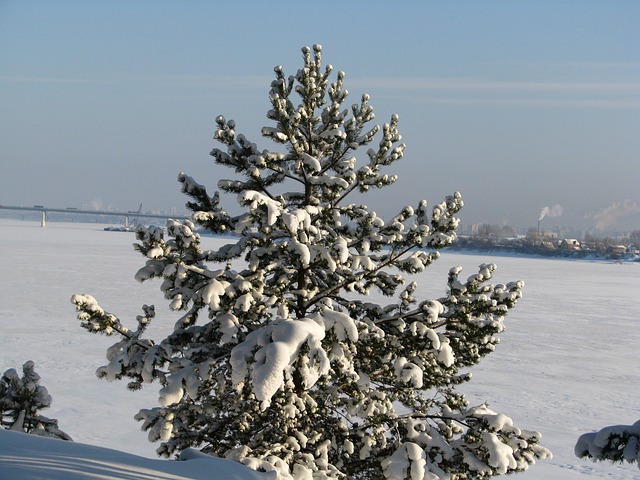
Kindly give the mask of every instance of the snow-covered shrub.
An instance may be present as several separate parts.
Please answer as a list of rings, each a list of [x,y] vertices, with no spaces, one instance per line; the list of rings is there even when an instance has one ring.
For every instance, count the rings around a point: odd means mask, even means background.
[[[232,168],[237,177],[218,181],[220,191],[235,195],[244,212],[234,217],[221,207],[219,191],[210,196],[206,188],[184,173],[178,176],[184,193],[191,197],[192,221],[168,221],[165,232],[156,227],[138,229],[136,248],[147,260],[135,276],[139,281],[157,278],[171,309],[181,314],[168,337],[155,341],[144,336],[156,310],[147,305],[131,330],[88,295],[73,295],[81,325],[89,331],[118,335],[120,339],[107,352],[108,363],[97,371],[105,379],[130,378],[130,389],[157,380],[161,383],[159,405],[136,414],[152,441],[160,441],[159,454],[168,456],[194,446],[210,454],[237,460],[256,469],[278,471],[282,479],[388,479],[479,478],[520,471],[551,453],[539,444],[540,434],[516,428],[509,418],[483,405],[472,407],[456,388],[471,378],[466,369],[495,349],[505,316],[521,296],[523,283],[490,284],[495,264],[481,265],[478,272],[464,279],[458,267],[450,270],[447,291],[438,299],[416,299],[417,283],[407,278],[424,271],[456,237],[457,213],[464,205],[458,192],[429,208],[423,199],[386,221],[357,200],[366,192],[393,184],[397,177],[383,171],[404,156],[396,114],[382,127],[369,125],[375,117],[367,95],[347,108],[343,71],[330,83],[332,67],[321,65],[321,46],[303,49],[304,67],[288,78],[277,66],[269,95],[272,107],[266,115],[274,123],[261,133],[276,144],[275,150],[262,150],[237,131],[235,121],[217,117],[215,139],[225,147],[211,151],[216,163]],[[202,250],[196,227],[215,234],[231,234],[229,244],[217,250]],[[369,294],[379,291],[388,303],[378,305]]]
[[[40,377],[35,371],[35,365],[33,361],[27,361],[23,366],[23,374],[21,378],[16,370],[12,368],[5,371],[0,380],[0,427],[11,430],[24,432],[43,436],[59,438],[65,440],[71,440],[71,437],[59,429],[57,420],[45,417],[40,414],[40,410],[47,408],[51,405],[52,399],[45,387],[39,384]]]
[[[616,425],[606,427],[597,432],[586,433],[580,436],[575,447],[575,454],[580,458],[590,458],[596,461],[626,462],[631,463],[637,462],[640,469],[640,420],[631,425]]]

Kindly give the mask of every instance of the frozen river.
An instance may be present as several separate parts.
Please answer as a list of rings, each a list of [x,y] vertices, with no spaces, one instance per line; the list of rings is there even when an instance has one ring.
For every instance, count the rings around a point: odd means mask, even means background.
[[[542,443],[553,451],[554,459],[541,462],[515,478],[557,480],[579,478],[633,479],[640,476],[637,466],[598,464],[576,458],[572,450],[579,434],[613,424],[629,424],[640,419],[640,263],[548,259],[452,253],[443,253],[441,260],[417,278],[424,297],[442,296],[449,268],[460,264],[470,276],[480,263],[496,263],[495,284],[521,279],[526,283],[523,299],[506,319],[507,329],[497,350],[472,371],[475,378],[465,387],[472,405],[488,401],[492,409],[512,417],[519,428],[543,432]],[[154,457],[154,448],[132,417],[139,409],[156,406],[157,389],[152,385],[139,392],[128,392],[125,383],[110,384],[95,377],[95,369],[104,363],[105,348],[116,340],[90,335],[80,328],[69,298],[76,293],[91,293],[104,308],[119,315],[125,323],[131,323],[143,303],[156,304],[155,328],[171,328],[176,317],[168,312],[157,283],[138,284],[132,277],[145,260],[130,247],[135,240],[133,233],[103,232],[103,225],[75,223],[49,223],[46,229],[35,222],[0,219],[0,373],[10,367],[19,369],[26,360],[33,360],[54,402],[45,415],[59,419],[60,427],[77,441],[124,450],[144,456]],[[202,244],[211,248],[227,240],[205,237]]]

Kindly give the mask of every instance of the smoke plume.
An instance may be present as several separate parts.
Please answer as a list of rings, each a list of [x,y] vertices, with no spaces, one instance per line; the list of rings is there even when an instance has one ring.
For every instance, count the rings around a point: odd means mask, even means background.
[[[616,202],[609,206],[600,210],[591,216],[595,222],[594,230],[601,231],[608,230],[616,225],[619,221],[636,214],[640,213],[640,205],[635,201],[628,199],[622,202]]]
[[[563,207],[558,204],[555,205],[551,207],[549,207],[545,206],[540,213],[538,221],[540,221],[544,218],[548,216],[549,217],[559,217],[563,212]]]

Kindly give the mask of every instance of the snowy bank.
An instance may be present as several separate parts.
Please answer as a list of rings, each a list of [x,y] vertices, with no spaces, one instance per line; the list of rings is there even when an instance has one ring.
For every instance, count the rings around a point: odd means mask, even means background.
[[[145,458],[115,450],[0,429],[0,479],[40,480],[134,479],[141,480],[215,479],[234,480],[260,480],[275,479],[275,474],[259,473],[235,462],[206,456],[193,451],[194,455],[185,454],[186,461],[173,461]]]

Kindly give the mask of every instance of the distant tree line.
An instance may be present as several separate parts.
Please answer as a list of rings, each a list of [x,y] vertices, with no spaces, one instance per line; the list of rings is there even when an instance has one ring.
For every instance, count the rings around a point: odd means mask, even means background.
[[[545,235],[532,228],[523,236],[517,236],[513,227],[488,224],[481,224],[474,235],[459,235],[451,248],[455,250],[499,251],[557,257],[563,257],[582,258],[593,257],[609,259],[619,259],[623,258],[640,259],[640,230],[636,230],[621,238],[601,237],[586,232],[582,240],[563,238],[558,238]]]

